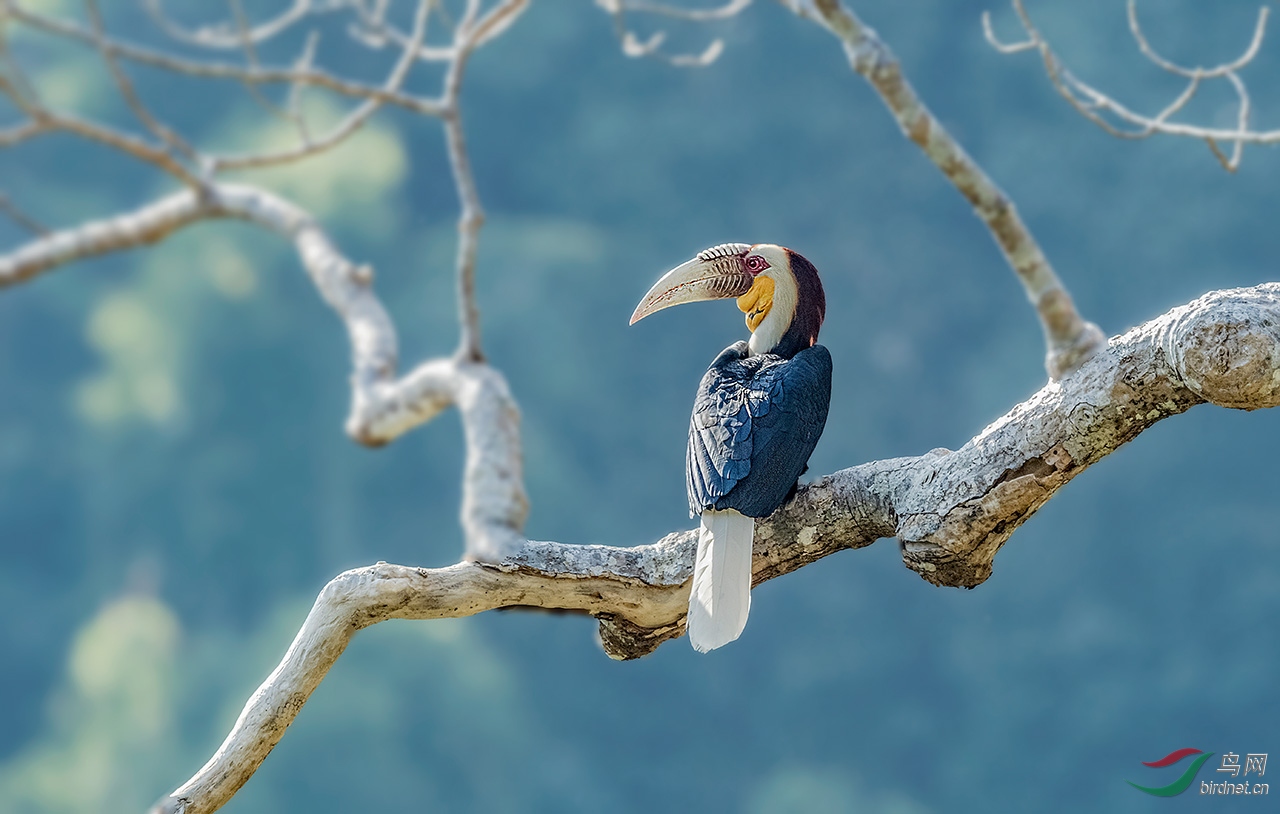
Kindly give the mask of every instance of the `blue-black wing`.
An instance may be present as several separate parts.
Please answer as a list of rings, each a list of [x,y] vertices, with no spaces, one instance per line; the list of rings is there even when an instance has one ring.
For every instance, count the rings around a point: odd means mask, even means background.
[[[829,407],[832,365],[829,352],[818,344],[787,359],[769,354],[748,357],[746,342],[737,342],[717,356],[700,383],[691,420],[686,463],[687,486],[691,513],[695,515],[706,509],[734,509],[750,517],[766,517],[783,503],[805,468],[824,427]]]

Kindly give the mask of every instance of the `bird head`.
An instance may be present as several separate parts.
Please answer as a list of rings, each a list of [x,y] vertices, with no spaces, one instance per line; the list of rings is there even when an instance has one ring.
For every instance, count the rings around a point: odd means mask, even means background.
[[[748,344],[753,354],[771,353],[787,357],[815,344],[825,313],[825,296],[816,269],[807,259],[792,250],[772,244],[725,243],[699,252],[695,257],[671,270],[654,285],[640,302],[630,320],[632,324],[655,312],[677,304],[716,299],[737,298],[738,307],[746,314],[746,324],[753,334]]]

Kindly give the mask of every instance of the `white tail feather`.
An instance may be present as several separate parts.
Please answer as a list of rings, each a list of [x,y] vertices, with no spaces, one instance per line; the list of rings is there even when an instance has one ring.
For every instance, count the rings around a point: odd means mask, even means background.
[[[752,547],[754,535],[754,519],[732,510],[719,511],[707,510],[701,516],[701,527],[687,619],[687,633],[693,647],[700,652],[707,652],[737,639],[744,629],[749,612],[752,571]]]

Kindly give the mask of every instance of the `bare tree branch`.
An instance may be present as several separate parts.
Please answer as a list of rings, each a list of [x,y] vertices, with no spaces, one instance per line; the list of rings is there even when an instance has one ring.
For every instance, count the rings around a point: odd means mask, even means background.
[[[240,0],[228,0],[232,14],[237,42],[250,67],[257,67],[258,63],[257,52],[253,32]]]
[[[386,103],[394,103],[418,112],[438,116],[457,109],[456,96],[452,104],[427,100],[400,91],[420,52],[434,0],[417,0],[412,32],[383,84],[375,88],[341,80],[312,69],[268,70],[257,65],[254,34],[236,3],[232,5],[237,37],[249,60],[249,67],[188,61],[114,40],[107,34],[94,0],[85,0],[91,22],[90,28],[26,10],[14,0],[0,0],[0,7],[7,17],[54,35],[76,40],[97,48],[125,100],[143,126],[160,140],[159,147],[131,134],[69,114],[55,113],[40,103],[6,49],[0,52],[12,77],[0,76],[0,92],[9,96],[32,121],[0,132],[0,144],[14,144],[47,132],[62,130],[109,145],[160,167],[194,188],[220,172],[267,167],[300,160],[334,148],[354,133]],[[293,88],[311,83],[363,99],[325,134],[313,139],[296,107],[296,91],[291,93],[291,109],[282,113],[295,122],[300,136],[299,144],[280,150],[229,155],[211,155],[196,150],[149,112],[116,59],[120,57],[191,75],[240,79],[260,103],[265,103],[256,86],[268,82],[289,82]],[[494,24],[505,19],[508,4],[523,7],[522,3],[505,4],[486,17],[469,42],[469,52],[503,28]],[[292,23],[303,12],[316,10],[308,3],[298,3],[287,14]],[[197,176],[174,157],[176,151],[198,168]],[[451,63],[451,73],[458,72],[467,55],[461,55]],[[303,56],[309,62],[310,46]]]
[[[409,35],[387,21],[385,15],[387,5],[386,0],[382,0],[369,9],[362,3],[356,3],[356,11],[359,17],[359,24],[351,28],[351,34],[357,42],[376,50],[392,45],[402,48],[409,44]],[[449,62],[455,59],[457,55],[454,46],[445,47],[422,44],[418,48],[416,53],[417,59],[423,62]],[[442,17],[448,15],[442,5],[437,8]]]
[[[1047,342],[1046,367],[1051,379],[1071,373],[1101,347],[1104,339],[1101,329],[1079,316],[1074,302],[1010,200],[942,126],[915,93],[887,45],[838,0],[782,2],[799,15],[815,18],[843,41],[852,68],[872,84],[899,123],[907,137],[916,143],[966,198],[989,229],[1022,284],[1041,321]],[[687,11],[671,7],[611,0],[596,0],[613,18],[625,52],[630,56],[659,56],[676,65],[707,65],[719,55],[722,43],[717,39],[702,56],[667,57],[660,50],[666,35],[659,31],[643,42],[626,25],[625,14],[629,11],[646,12],[689,20],[725,19],[741,12],[750,3],[734,0],[721,7],[707,11]]]
[[[753,584],[780,576],[842,549],[865,547],[881,537],[898,536],[906,565],[934,584],[972,587],[990,577],[994,556],[1014,531],[1070,479],[1161,419],[1206,402],[1241,410],[1280,406],[1280,283],[1253,288],[1214,292],[1117,337],[1070,378],[1048,384],[957,451],[935,450],[922,456],[869,463],[822,478],[757,527],[753,556]],[[153,814],[206,814],[223,805],[258,768],[356,632],[385,619],[424,619],[468,616],[498,607],[531,606],[583,612],[599,619],[602,645],[612,658],[636,658],[683,634],[697,531],[685,531],[636,549],[532,541],[498,564],[464,563],[436,570],[381,564],[340,574],[325,587],[281,663],[251,697],[218,752],[193,777],[152,809]]]
[[[1127,0],[1127,14],[1130,31],[1144,56],[1162,69],[1174,74],[1189,78],[1210,79],[1229,76],[1249,65],[1257,56],[1265,39],[1266,27],[1270,9],[1261,5],[1251,40],[1241,55],[1235,60],[1209,69],[1201,68],[1189,69],[1178,65],[1160,56],[1150,44],[1139,23],[1136,0]]]
[[[1187,80],[1184,90],[1154,116],[1139,113],[1075,76],[1065,65],[1033,22],[1022,0],[1010,0],[1027,39],[1014,43],[1003,43],[994,34],[989,13],[983,14],[983,27],[988,40],[1000,53],[1011,54],[1034,49],[1040,53],[1048,76],[1055,89],[1082,115],[1112,136],[1128,139],[1145,139],[1157,134],[1191,138],[1204,141],[1226,170],[1237,171],[1246,144],[1280,144],[1280,130],[1259,131],[1250,129],[1251,102],[1247,87],[1237,73],[1256,59],[1265,38],[1269,9],[1261,6],[1250,41],[1238,58],[1209,68],[1181,66],[1161,56],[1151,44],[1138,19],[1137,0],[1128,0],[1127,11],[1130,32],[1143,56],[1162,70]],[[1232,87],[1237,99],[1236,127],[1231,129],[1174,122],[1171,118],[1183,111],[1208,80],[1225,79]],[[1219,143],[1229,143],[1233,148],[1229,156],[1220,149]]]
[[[637,0],[619,3],[622,11],[651,14],[695,22],[707,22],[729,19],[736,16],[751,5],[752,0],[729,0],[721,6],[702,9],[689,9],[657,3],[650,3]]]
[[[124,59],[181,74],[212,79],[233,79],[249,85],[284,84],[323,88],[348,97],[378,101],[424,115],[439,116],[443,110],[439,101],[420,97],[400,90],[389,92],[385,86],[375,86],[354,82],[313,67],[273,68],[266,66],[242,66],[231,63],[190,60],[151,49],[105,35],[99,37],[92,31],[70,21],[36,13],[10,0],[0,0],[0,8],[6,8],[12,19],[52,35],[63,37],[101,48]]]
[[[40,100],[33,85],[9,50],[4,35],[4,30],[0,27],[0,60],[4,65],[8,77],[0,73],[0,93],[8,97],[32,122],[0,134],[0,144],[14,144],[56,130],[63,130],[86,139],[106,145],[142,161],[155,165],[190,186],[199,186],[200,180],[173,157],[167,145],[157,146],[126,132],[69,114],[58,113],[46,107]],[[0,0],[0,12],[11,15],[7,0]]]
[[[14,146],[44,133],[50,129],[46,122],[39,121],[30,121],[0,129],[0,149]],[[3,79],[0,79],[0,92],[3,92]]]
[[[110,48],[106,47],[105,33],[101,14],[95,0],[85,0],[85,6],[91,23],[95,41],[99,48],[102,58],[126,103],[141,123],[166,146],[170,152],[179,152],[191,161],[198,163],[199,158],[195,150],[172,129],[162,123],[153,116],[139,97],[132,82],[119,64]]]
[[[461,120],[460,95],[467,63],[474,51],[503,33],[528,5],[527,0],[466,0],[461,19],[451,20],[429,0],[418,0],[410,32],[389,24],[387,0],[298,0],[268,21],[254,24],[234,0],[229,24],[190,29],[169,18],[159,0],[144,3],[161,29],[190,46],[241,52],[245,65],[184,59],[110,37],[91,0],[89,29],[0,0],[0,11],[9,19],[96,48],[150,140],[44,107],[0,39],[0,88],[30,120],[0,130],[0,147],[57,129],[101,142],[162,168],[190,187],[127,213],[42,235],[0,256],[0,288],[29,280],[66,262],[150,244],[198,221],[233,217],[289,240],[323,299],[343,320],[352,349],[351,404],[345,430],[362,444],[381,445],[457,406],[467,443],[461,511],[467,561],[446,568],[424,569],[382,564],[341,574],[326,586],[282,662],[251,698],[223,745],[204,767],[153,810],[164,812],[212,812],[229,800],[264,760],[356,631],[386,619],[464,616],[499,607],[534,606],[578,611],[598,618],[603,649],[614,659],[636,658],[683,634],[696,532],[678,532],[650,546],[624,548],[529,541],[522,534],[528,503],[524,489],[519,410],[502,374],[484,362],[475,292],[476,250],[484,215]],[[905,133],[961,192],[984,221],[1036,307],[1049,345],[1046,365],[1054,380],[960,448],[855,466],[818,480],[755,529],[754,583],[786,574],[841,549],[865,547],[881,537],[898,537],[906,565],[934,584],[973,587],[989,577],[995,555],[1011,534],[1067,481],[1160,419],[1205,402],[1245,410],[1280,405],[1280,284],[1209,294],[1106,343],[1097,327],[1083,320],[1013,205],[921,102],[885,43],[837,0],[795,0],[797,13],[817,19],[841,40],[852,68],[875,88]],[[308,211],[264,188],[218,181],[215,173],[304,159],[339,144],[386,104],[441,117],[460,209],[456,269],[460,328],[459,349],[400,373],[396,328],[372,287],[372,269],[349,260]],[[196,76],[237,80],[271,109],[260,86],[288,84],[289,102],[271,113],[297,121],[300,144],[282,151],[211,157],[170,132],[142,103],[119,61],[124,60]],[[346,81],[314,67],[314,38],[291,69],[261,66],[257,48],[315,15],[341,9],[355,12],[354,36],[366,45],[400,50],[385,81],[377,87]],[[641,2],[601,0],[630,55],[657,57],[677,65],[704,65],[720,53],[720,40],[696,56],[664,54],[662,31],[643,42],[626,27],[626,13],[646,13],[694,22],[729,19],[747,7],[748,0],[692,11]],[[1208,78],[1231,81],[1241,104],[1237,130],[1206,139],[1231,143],[1236,164],[1248,123],[1249,95],[1235,73],[1258,51],[1265,14],[1250,48],[1235,62],[1182,75],[1189,87],[1156,119],[1164,127]],[[298,94],[315,86],[360,100],[336,127],[313,140],[299,111]],[[419,61],[447,62],[439,99],[425,99],[402,90],[412,66]],[[427,22],[436,10],[453,32],[447,48],[426,43]],[[997,46],[1008,52],[1048,48],[1030,26],[1027,42]],[[194,175],[175,154],[198,167]]]
[[[345,430],[357,441],[372,446],[383,445],[455,405],[462,415],[466,441],[461,518],[467,541],[466,557],[494,562],[518,549],[529,503],[524,489],[518,408],[502,375],[490,366],[460,357],[428,360],[398,379],[398,341],[394,324],[371,288],[372,270],[347,259],[320,226],[305,211],[271,192],[247,185],[215,183],[197,193],[186,189],[132,212],[44,236],[0,257],[0,288],[30,280],[37,275],[73,261],[151,244],[197,221],[219,218],[241,219],[290,240],[324,300],[339,314],[346,326],[353,354],[352,399]]]
[[[48,229],[42,224],[28,215],[11,201],[7,195],[0,193],[0,213],[2,213],[23,229],[37,235],[44,235],[48,233]]]
[[[32,116],[48,130],[61,130],[110,147],[135,159],[160,168],[188,186],[199,187],[203,181],[175,158],[166,146],[159,146],[125,131],[68,113],[59,113],[40,106],[29,110]]]
[[[713,39],[701,53],[667,53],[661,49],[666,39],[666,32],[661,30],[655,32],[646,39],[642,39],[631,30],[627,20],[627,13],[646,14],[693,22],[708,22],[733,18],[750,6],[751,0],[729,0],[722,6],[705,9],[685,9],[673,6],[621,0],[596,0],[596,5],[610,15],[614,22],[614,29],[624,54],[634,58],[654,58],[676,67],[687,68],[705,67],[713,63],[722,54],[724,47],[723,39]]]
[[[212,172],[241,169],[258,168],[293,162],[327,150],[339,144],[359,129],[384,104],[378,97],[366,98],[326,134],[315,140],[304,139],[298,146],[275,152],[258,152],[235,156],[214,156],[207,159]],[[416,51],[426,37],[427,25],[434,0],[418,0],[415,13],[411,37],[381,88],[383,95],[397,93],[417,60]]]
[[[799,0],[792,8],[799,15],[815,18],[842,41],[850,66],[873,86],[910,140],[917,144],[971,205],[990,231],[1024,287],[1040,319],[1048,345],[1046,368],[1053,379],[1073,371],[1102,347],[1104,338],[1099,328],[1078,315],[1074,302],[1010,200],[930,112],[901,71],[899,62],[879,36],[838,0]]]
[[[104,220],[88,222],[72,229],[49,233],[0,257],[0,288],[24,282],[43,272],[69,262],[150,244],[199,219],[214,216],[217,211],[212,198],[202,197],[191,191],[182,191],[135,211]]]
[[[303,91],[307,86],[299,82],[295,82],[290,84],[284,112],[285,117],[294,123],[300,137],[305,141],[312,140],[308,125],[301,109]],[[312,69],[319,40],[319,33],[313,31],[308,36],[303,50],[294,65],[294,69],[306,73]],[[252,83],[245,83],[247,87],[257,87]]]
[[[186,44],[211,49],[238,50],[242,48],[246,38],[255,46],[281,35],[312,15],[340,9],[350,4],[350,0],[297,0],[287,9],[275,17],[242,33],[236,24],[203,27],[195,30],[188,29],[175,21],[164,11],[162,0],[142,0],[143,6],[160,29],[173,39]]]
[[[480,340],[479,313],[475,291],[475,271],[478,234],[484,223],[484,216],[468,154],[459,105],[461,85],[467,61],[476,48],[505,30],[528,5],[528,0],[505,0],[478,21],[479,0],[469,0],[465,19],[457,26],[453,49],[456,56],[449,65],[444,84],[444,101],[446,112],[444,122],[450,164],[460,205],[456,267],[460,324],[459,359],[474,362],[484,361]]]
[[[8,76],[0,73],[0,93],[4,93],[21,109],[26,110],[36,97],[36,92],[21,64],[15,59],[9,47],[7,27],[0,25],[0,62]],[[6,22],[7,17],[11,16],[7,4],[7,0],[0,0],[0,23]]]
[[[463,416],[467,447],[461,512],[469,559],[496,560],[518,549],[528,504],[523,485],[518,409],[502,375],[483,363],[475,291],[475,259],[483,212],[468,157],[459,108],[462,77],[470,54],[504,32],[527,6],[527,0],[505,0],[485,9],[480,0],[469,0],[464,17],[455,24],[448,68],[439,102],[406,102],[399,91],[413,64],[421,58],[433,0],[417,0],[412,30],[399,46],[400,55],[383,85],[373,90],[310,69],[309,48],[298,69],[272,72],[258,66],[253,44],[285,22],[284,16],[267,28],[253,27],[233,3],[234,31],[249,67],[183,61],[111,39],[91,5],[91,29],[12,6],[12,0],[0,0],[19,22],[96,47],[109,64],[118,56],[181,72],[238,79],[253,85],[270,81],[292,82],[290,109],[296,112],[296,88],[317,85],[364,98],[333,130],[320,137],[282,151],[231,156],[198,156],[209,180],[131,212],[48,234],[0,256],[0,287],[20,283],[63,263],[152,243],[196,221],[236,217],[290,239],[323,297],[345,321],[353,354],[352,401],[346,427],[352,438],[369,445],[382,445],[456,404]],[[453,357],[428,360],[398,379],[397,334],[385,309],[371,291],[372,269],[349,261],[304,210],[262,188],[212,181],[218,171],[259,167],[301,159],[334,147],[390,100],[442,118],[460,204],[458,255],[456,265],[461,332],[459,350]],[[24,107],[34,124],[0,132],[15,142],[44,129],[59,129],[110,142],[167,169],[182,170],[164,146],[155,148],[138,138],[52,112],[33,102]],[[144,125],[156,132],[159,124],[143,107],[127,78],[115,67],[116,82]],[[356,4],[362,20],[380,25],[386,4]],[[286,16],[291,25],[319,7],[300,2]],[[15,82],[0,87],[26,101]],[[191,35],[217,39],[205,29]]]
[[[300,139],[305,142],[310,141],[311,137],[304,115],[300,112],[297,102],[301,85],[294,83],[289,86],[287,107],[283,109],[268,99],[256,82],[242,82],[246,90],[259,106],[272,115],[291,123],[297,131]],[[256,47],[252,38],[252,28],[240,0],[228,0],[232,12],[245,61],[251,71],[260,71],[261,67]],[[294,67],[305,70],[310,68],[318,39],[318,32],[313,30],[307,36],[303,50]]]

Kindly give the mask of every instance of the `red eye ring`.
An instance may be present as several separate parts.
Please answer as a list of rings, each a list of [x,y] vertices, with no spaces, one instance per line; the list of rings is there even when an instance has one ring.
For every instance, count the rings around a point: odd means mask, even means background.
[[[746,268],[752,275],[756,275],[769,268],[769,264],[763,257],[756,255],[746,256],[744,263]]]

